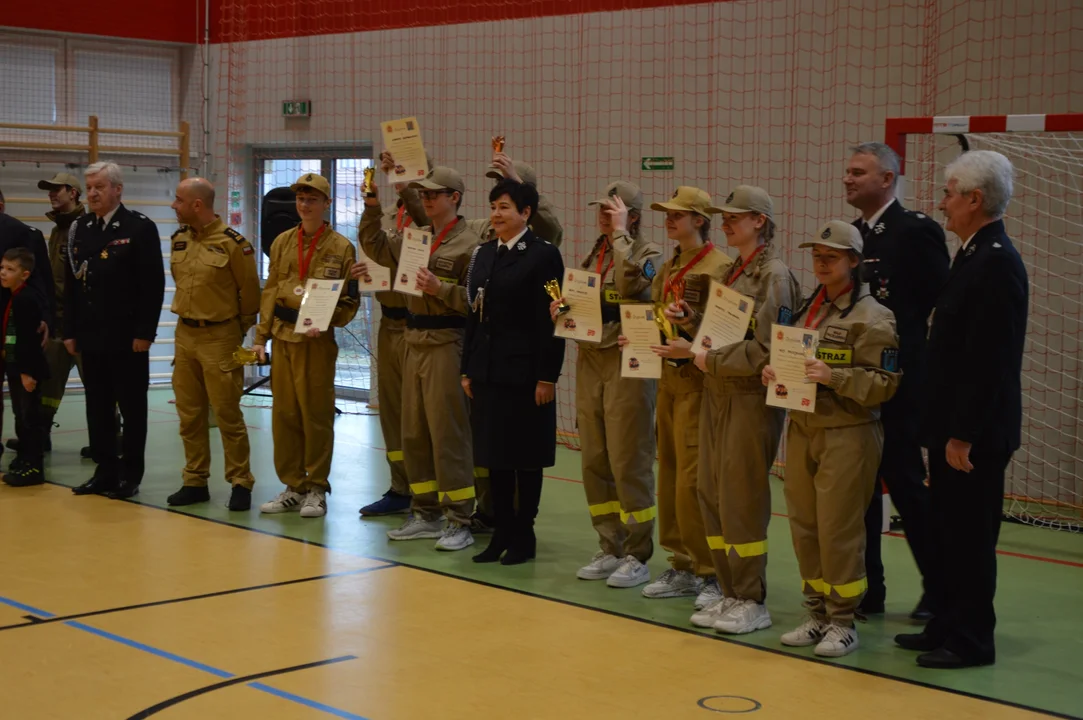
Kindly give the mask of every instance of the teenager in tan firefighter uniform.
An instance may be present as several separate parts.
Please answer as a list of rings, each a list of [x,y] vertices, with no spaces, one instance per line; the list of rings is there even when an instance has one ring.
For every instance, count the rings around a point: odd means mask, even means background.
[[[291,188],[296,194],[296,209],[302,221],[299,226],[278,236],[271,246],[267,279],[262,294],[254,350],[264,362],[266,340],[273,338],[271,361],[272,423],[275,468],[279,478],[287,487],[278,496],[260,506],[261,513],[280,513],[298,510],[303,518],[322,517],[326,512],[326,495],[331,489],[329,480],[334,444],[335,379],[338,348],[333,328],[346,326],[355,316],[359,306],[357,283],[347,280],[357,257],[353,243],[332,229],[323,217],[330,207],[330,185],[324,177],[310,173],[302,176]],[[343,280],[343,289],[326,333],[314,328],[294,330],[307,279]]]
[[[243,366],[232,357],[255,322],[260,308],[260,286],[253,245],[214,214],[214,186],[204,178],[184,179],[177,187],[173,207],[181,226],[171,239],[171,270],[176,288],[171,309],[177,316],[174,369],[172,379],[186,460],[181,489],[167,498],[169,506],[189,505],[210,500],[208,484],[211,464],[208,412],[213,407],[220,432],[225,458],[225,477],[232,487],[228,508],[235,511],[249,510],[254,479],[250,467],[250,445],[240,403],[243,387]]]
[[[457,213],[466,187],[457,171],[437,165],[426,179],[410,184],[419,191],[426,216],[433,222],[425,230],[432,233],[428,268],[421,268],[412,282],[424,293],[419,297],[407,296],[406,355],[403,370],[403,450],[412,496],[412,515],[401,528],[387,532],[392,540],[436,538],[438,550],[460,550],[474,543],[470,528],[475,496],[472,444],[467,399],[461,388],[460,366],[467,308],[465,285],[470,258],[480,241]],[[381,214],[378,198],[366,198],[359,239],[364,253],[373,260],[387,266],[399,255],[402,239],[386,234],[379,225]],[[447,527],[441,527],[441,514],[447,517]]]
[[[743,634],[771,626],[771,618],[764,604],[766,593],[767,531],[771,513],[769,474],[779,446],[785,415],[783,410],[766,406],[760,375],[769,358],[771,323],[789,323],[801,297],[800,284],[778,257],[774,239],[773,199],[761,188],[741,184],[729,195],[722,209],[722,229],[729,246],[737,249],[739,257],[721,283],[754,300],[753,319],[743,341],[715,349],[693,348],[696,366],[705,372],[705,389],[700,422],[700,467],[699,492],[704,522],[722,596],[691,618],[692,624],[734,634]]]
[[[711,601],[708,596],[698,597],[714,574],[697,494],[699,451],[699,419],[704,375],[686,358],[673,357],[674,347],[663,344],[651,348],[664,359],[656,406],[657,449],[658,453],[658,519],[660,544],[672,553],[669,559],[671,567],[643,589],[643,595],[650,598],[695,596],[697,607]],[[672,304],[683,285],[683,299],[696,315],[704,312],[711,280],[721,278],[733,261],[709,241],[710,214],[716,211],[707,192],[683,185],[677,189],[669,201],[653,203],[651,209],[665,213],[666,236],[678,245],[673,258],[654,276],[650,299],[657,304]],[[649,581],[649,570],[633,558],[627,558],[607,582],[613,587],[630,587]],[[612,219],[618,227],[624,219],[618,211]],[[688,341],[691,337],[683,327],[679,332]]]
[[[798,628],[781,636],[784,646],[815,646],[816,655],[839,658],[858,648],[858,637],[853,624],[854,613],[867,587],[864,559],[865,534],[864,513],[873,494],[883,447],[880,405],[890,399],[898,387],[898,340],[893,313],[870,296],[868,287],[860,281],[863,242],[857,227],[837,219],[826,224],[812,240],[798,246],[812,249],[814,271],[820,286],[795,314],[794,324],[818,338],[817,358],[804,361],[807,378],[818,383],[814,413],[791,411],[787,440],[787,457],[784,488],[808,616]],[[774,369],[767,364],[762,373],[763,384],[768,385],[775,379]]]
[[[361,508],[360,513],[364,516],[384,516],[408,512],[410,505],[410,492],[402,447],[402,400],[403,364],[405,357],[406,295],[391,291],[375,293],[375,297],[381,308],[376,357],[380,424],[390,470],[391,486],[382,498]],[[409,188],[408,183],[395,183],[393,187],[398,196],[395,203],[383,209],[381,224],[383,231],[400,243],[403,230],[411,226],[422,227],[429,224],[416,189]],[[387,174],[395,167],[392,155],[385,151],[380,155],[381,171]],[[363,259],[353,268],[352,277],[360,280],[365,265]],[[387,266],[394,270],[398,265],[397,251],[393,263]]]
[[[620,304],[650,302],[651,283],[662,263],[660,247],[640,237],[643,196],[638,186],[620,180],[606,187],[606,197],[588,204],[597,207],[600,235],[581,268],[601,274],[602,335],[600,343],[580,342],[576,370],[577,425],[580,437],[583,481],[592,523],[599,536],[600,548],[589,564],[579,569],[576,577],[585,580],[607,580],[628,556],[645,565],[653,553],[653,530],[657,513],[653,467],[655,454],[654,417],[657,381],[621,377],[621,351],[616,341],[620,333]],[[619,210],[612,198],[619,198],[626,209],[624,225],[616,226],[611,218]],[[550,304],[550,315],[556,320],[561,299]]]

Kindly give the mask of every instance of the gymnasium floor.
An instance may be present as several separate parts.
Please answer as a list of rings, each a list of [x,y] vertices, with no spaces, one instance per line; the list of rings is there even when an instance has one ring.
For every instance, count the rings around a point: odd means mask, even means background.
[[[0,488],[0,655],[0,717],[7,719],[224,718],[505,719],[704,718],[734,714],[756,718],[863,719],[1083,717],[1083,537],[1005,524],[1000,547],[998,666],[950,673],[921,670],[889,638],[910,627],[904,617],[917,599],[916,575],[902,538],[883,539],[889,582],[888,616],[859,626],[862,647],[848,658],[823,663],[808,650],[784,650],[776,638],[800,620],[800,589],[779,487],[775,494],[769,602],[776,627],[735,641],[690,628],[690,600],[647,601],[637,593],[576,580],[573,573],[596,549],[578,479],[578,454],[562,450],[543,494],[538,562],[513,568],[474,565],[468,552],[437,554],[429,541],[390,544],[383,533],[402,518],[358,520],[357,508],[385,491],[387,473],[376,417],[340,416],[329,514],[324,520],[227,512],[228,489],[220,479],[212,484],[213,502],[179,512],[165,511],[165,498],[179,486],[183,455],[169,391],[152,391],[148,473],[137,503],[73,497],[66,487],[88,479],[94,466],[77,458],[86,437],[81,395],[64,400],[51,458],[50,485],[26,489]],[[248,408],[258,504],[279,491],[271,460],[270,410]],[[666,564],[661,550],[650,563],[655,573]],[[222,472],[217,432],[215,472]]]

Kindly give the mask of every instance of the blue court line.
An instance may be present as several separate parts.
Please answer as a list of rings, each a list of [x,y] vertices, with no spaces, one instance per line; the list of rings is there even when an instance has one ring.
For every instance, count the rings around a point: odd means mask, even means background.
[[[73,620],[59,623],[158,657],[225,679],[238,677],[234,674],[118,635]],[[346,720],[368,720],[362,716],[282,690],[277,689],[260,682],[253,682],[245,684],[252,688]],[[46,619],[56,617],[52,613],[0,596],[0,603]]]

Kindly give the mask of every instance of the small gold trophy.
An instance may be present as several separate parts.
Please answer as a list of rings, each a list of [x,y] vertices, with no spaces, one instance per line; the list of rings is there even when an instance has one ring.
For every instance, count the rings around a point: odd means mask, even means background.
[[[503,152],[506,142],[505,135],[497,135],[492,137],[492,146],[494,154]]]
[[[254,350],[241,346],[240,346],[233,352],[232,356],[233,360],[239,365],[250,365],[258,363],[258,355]]]
[[[366,197],[375,197],[376,195],[375,181],[374,180],[376,171],[374,166],[370,166],[363,169],[363,176],[362,191]]]
[[[561,300],[562,296],[562,292],[559,283],[556,279],[545,282],[544,287],[549,296],[554,300]],[[566,303],[562,302],[558,309],[558,314],[561,315],[565,314],[570,311],[571,308]]]
[[[668,304],[665,302],[658,302],[654,304],[654,320],[659,329],[667,339],[671,341],[676,339],[678,335],[677,331],[671,322],[665,316],[664,312]]]
[[[674,302],[678,307],[678,311],[674,314],[677,317],[682,319],[686,316],[684,310],[680,308],[680,304],[684,299],[686,287],[686,281],[682,278],[672,280],[671,286]]]

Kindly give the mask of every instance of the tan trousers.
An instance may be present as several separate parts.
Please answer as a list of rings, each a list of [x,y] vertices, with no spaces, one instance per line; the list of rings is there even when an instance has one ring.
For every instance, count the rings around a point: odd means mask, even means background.
[[[658,505],[659,538],[661,546],[672,553],[669,562],[674,569],[693,572],[699,576],[707,577],[715,575],[708,545],[698,498],[699,424],[702,391],[673,394],[662,382],[659,387],[657,399]]]
[[[186,461],[183,476],[184,486],[206,487],[210,476],[211,454],[208,414],[209,407],[214,409],[223,446],[225,463],[225,478],[231,484],[251,489],[255,481],[250,469],[250,445],[240,403],[243,387],[243,368],[233,360],[232,355],[243,339],[238,320],[203,328],[193,328],[178,322],[175,333],[175,357],[172,380]]]
[[[41,403],[42,407],[41,418],[47,434],[51,430],[54,416],[58,410],[65,393],[72,366],[76,365],[81,380],[82,376],[81,355],[72,356],[67,351],[61,339],[51,338],[47,342],[44,352],[51,376],[41,383]]]
[[[883,430],[879,422],[846,427],[827,428],[811,427],[791,418],[787,438],[787,451],[784,487],[794,548],[803,582],[805,605],[813,615],[839,625],[852,626],[854,613],[867,587],[864,558],[865,542],[864,514],[872,497],[883,446]]]
[[[271,385],[273,397],[272,426],[275,466],[279,479],[293,491],[303,493],[312,488],[330,491],[329,475],[332,461],[334,437],[335,395],[335,377],[338,348],[332,331],[296,343],[274,340],[272,344]]]
[[[576,394],[578,430],[580,436],[582,473],[589,511],[603,551],[617,557],[633,556],[645,563],[653,553],[653,528],[657,513],[653,467],[655,450],[654,417],[657,383],[651,380],[621,378],[621,352],[619,348],[595,349],[580,345],[576,368]]]
[[[769,474],[779,446],[785,417],[784,411],[766,406],[760,377],[725,382],[705,391],[700,429],[701,447],[699,494],[707,537],[719,583],[725,596],[764,602],[766,595],[767,532],[771,514]]]
[[[444,515],[452,522],[469,526],[474,507],[475,494],[472,437],[466,396],[461,387],[460,367],[462,339],[455,342],[436,345],[416,345],[407,343],[403,375],[403,419],[402,432],[406,471],[413,496],[412,510],[421,520],[432,521]]]
[[[379,408],[379,419],[386,449],[386,455],[390,470],[392,491],[400,495],[409,495],[410,491],[405,468],[402,440],[402,397],[403,367],[405,356],[404,321],[385,318],[381,318],[377,341],[377,365]]]

